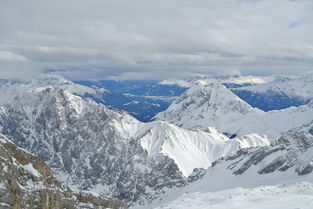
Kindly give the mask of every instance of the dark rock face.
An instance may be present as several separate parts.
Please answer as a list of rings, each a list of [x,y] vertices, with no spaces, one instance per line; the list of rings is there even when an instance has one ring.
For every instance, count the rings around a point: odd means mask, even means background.
[[[260,149],[257,151],[252,153],[248,159],[239,167],[241,168],[235,169],[237,170],[233,172],[234,174],[239,175],[243,173],[247,170],[253,165],[256,165],[265,159],[265,158],[273,153],[274,153],[281,150],[282,148],[273,149],[263,148],[264,149]]]
[[[200,168],[196,168],[192,171],[194,172],[189,176],[188,177],[188,183],[191,183],[196,181],[200,179],[205,175],[206,171],[206,169]],[[212,167],[214,166],[213,164]]]
[[[313,134],[313,128],[312,126],[309,130],[309,132],[312,136]]]
[[[1,171],[0,176],[0,207],[4,209],[40,209],[55,209],[64,208],[68,209],[81,208],[108,208],[117,209],[128,208],[123,202],[105,197],[97,196],[87,193],[82,192],[78,193],[72,191],[67,187],[61,184],[52,174],[45,163],[40,159],[20,149],[0,135],[0,167]]]
[[[135,202],[141,204],[151,200],[158,194],[163,193],[164,188],[184,185],[186,181],[175,163],[169,158],[161,155],[154,159],[148,159],[147,154],[142,148],[137,140],[132,138],[129,134],[139,122],[125,114],[120,114],[90,100],[75,96],[63,89],[47,89],[40,92],[26,94],[15,98],[14,103],[4,106],[0,112],[0,122],[1,132],[19,146],[33,153],[43,159],[54,172],[58,173],[67,184],[74,185],[83,190],[90,190],[97,186],[102,194],[111,196],[125,201],[131,204]]]

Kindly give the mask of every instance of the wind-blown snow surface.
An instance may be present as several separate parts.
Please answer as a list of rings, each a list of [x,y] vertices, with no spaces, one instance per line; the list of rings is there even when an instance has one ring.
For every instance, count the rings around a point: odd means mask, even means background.
[[[192,208],[199,209],[247,209],[278,209],[282,208],[287,209],[311,209],[313,206],[313,184],[310,182],[299,182],[292,184],[282,184],[276,185],[260,186],[249,188],[238,187],[215,192],[207,192],[203,191],[199,192],[186,192],[173,201],[154,208],[155,209],[188,209]]]
[[[214,127],[221,131],[230,135],[238,135],[240,136],[253,133],[261,133],[273,138],[277,138],[283,133],[291,129],[302,126],[312,120],[313,110],[313,103],[296,107],[292,107],[285,109],[266,112],[252,107],[237,96],[224,86],[217,83],[206,85],[199,84],[194,86],[181,95],[168,109],[160,113],[155,118],[159,120],[164,120],[179,126],[186,128],[198,128],[204,130],[209,126]]]
[[[190,184],[183,188],[170,190],[167,194],[147,207],[140,208],[162,208],[171,209],[198,208],[202,209],[207,208],[259,208],[313,208],[313,173],[313,135],[307,132],[296,132],[283,136],[274,144],[268,147],[254,148],[239,151],[236,155],[217,161],[213,167],[208,169],[205,173],[200,175],[201,179]]]

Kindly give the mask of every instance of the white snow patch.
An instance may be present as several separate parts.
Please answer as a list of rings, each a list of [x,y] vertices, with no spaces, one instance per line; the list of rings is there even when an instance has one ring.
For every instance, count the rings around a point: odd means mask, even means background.
[[[29,172],[34,176],[39,178],[40,177],[42,176],[33,166],[31,163],[29,163],[23,166],[22,167]]]

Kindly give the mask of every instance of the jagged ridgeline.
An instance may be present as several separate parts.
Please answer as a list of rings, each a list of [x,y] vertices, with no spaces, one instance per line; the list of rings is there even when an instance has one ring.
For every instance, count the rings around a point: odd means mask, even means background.
[[[103,105],[96,103],[90,99],[83,99],[70,93],[66,90],[58,88],[48,88],[43,90],[24,92],[14,97],[13,101],[4,105],[0,112],[0,125],[2,129],[2,133],[19,146],[33,153],[45,161],[52,170],[57,174],[58,178],[66,184],[82,190],[90,190],[122,200],[130,204],[135,203],[144,204],[163,192],[163,188],[185,185],[186,179],[173,160],[166,156],[160,155],[148,159],[148,154],[140,144],[140,140],[131,136],[141,123],[127,114],[122,114],[107,108]]]
[[[105,209],[103,208],[121,209],[125,209],[128,207],[123,202],[106,197],[84,192],[75,192],[60,183],[51,172],[46,164],[40,159],[24,150],[19,148],[10,141],[6,139],[3,135],[0,135],[0,209],[7,209],[60,209],[91,208]]]

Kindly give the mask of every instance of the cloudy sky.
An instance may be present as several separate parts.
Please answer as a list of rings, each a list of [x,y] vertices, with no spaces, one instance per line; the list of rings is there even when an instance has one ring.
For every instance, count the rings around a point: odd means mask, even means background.
[[[274,73],[296,74],[313,72],[313,0],[153,0],[9,0],[0,0],[0,78],[32,78],[45,75],[58,74],[71,79],[95,78],[102,79],[156,79],[189,77],[202,74],[243,74],[266,75]]]

